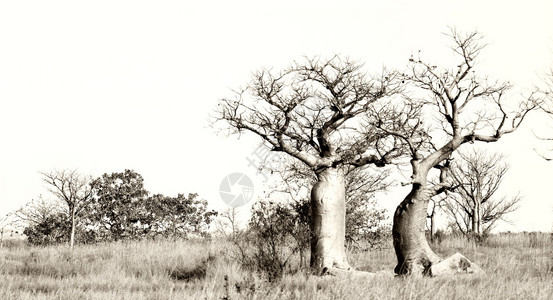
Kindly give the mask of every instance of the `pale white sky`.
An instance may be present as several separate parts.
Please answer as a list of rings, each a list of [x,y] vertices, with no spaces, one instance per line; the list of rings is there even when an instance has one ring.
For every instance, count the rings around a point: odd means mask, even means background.
[[[244,172],[254,179],[258,193],[262,188],[262,180],[244,159],[255,149],[257,140],[246,136],[239,140],[215,135],[207,120],[218,99],[230,95],[230,89],[244,85],[252,72],[261,67],[281,67],[302,56],[343,54],[366,62],[367,71],[379,72],[383,66],[404,67],[410,54],[422,48],[424,55],[444,62],[448,56],[447,40],[442,34],[451,25],[463,30],[479,29],[490,45],[481,57],[481,67],[493,77],[510,81],[523,88],[530,88],[553,60],[553,1],[370,1],[131,1],[72,1],[0,1],[0,213],[5,213],[46,192],[38,172],[53,169],[78,168],[80,172],[97,176],[130,168],[143,175],[149,192],[169,194],[197,192],[215,208],[225,207],[218,195],[219,183],[230,172]],[[501,193],[508,194],[520,190],[526,197],[520,210],[512,217],[518,230],[551,230],[553,223],[553,188],[547,179],[553,170],[553,164],[544,162],[533,152],[532,147],[548,147],[531,136],[528,126],[493,147],[509,155],[512,167]],[[393,211],[405,192],[399,188],[380,202]],[[553,132],[541,119],[533,118],[529,124],[545,134]]]

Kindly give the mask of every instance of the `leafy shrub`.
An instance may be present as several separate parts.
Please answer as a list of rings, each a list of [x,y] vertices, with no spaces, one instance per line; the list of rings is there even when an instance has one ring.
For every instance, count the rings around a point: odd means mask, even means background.
[[[71,223],[68,217],[65,213],[58,213],[45,218],[42,222],[30,225],[24,229],[23,234],[27,236],[27,244],[43,246],[66,243],[68,242],[71,230]],[[85,228],[78,223],[75,229],[75,238],[77,243],[87,244],[94,243],[97,239],[97,233],[93,230]]]
[[[71,228],[71,225],[65,214],[60,213],[60,214],[53,215],[46,218],[40,223],[28,226],[23,232],[28,238],[28,242],[33,245],[49,245],[63,243],[67,242]]]
[[[173,238],[186,238],[191,234],[206,236],[208,227],[212,220],[217,214],[215,211],[207,209],[207,201],[199,198],[199,195],[194,193],[187,196],[178,193],[177,197],[170,197],[158,194],[148,197],[144,210],[147,212],[143,221],[147,226],[147,234],[153,237],[159,236]]]

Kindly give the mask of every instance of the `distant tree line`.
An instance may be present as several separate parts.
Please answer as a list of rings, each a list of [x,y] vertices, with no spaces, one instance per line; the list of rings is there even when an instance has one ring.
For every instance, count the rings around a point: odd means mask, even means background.
[[[42,173],[44,181],[56,199],[46,200],[41,196],[30,202],[16,212],[18,219],[25,224],[24,234],[28,237],[28,243],[35,245],[45,245],[61,243],[69,243],[72,248],[75,243],[88,243],[161,237],[168,238],[185,238],[192,234],[205,235],[209,225],[217,213],[207,208],[207,201],[202,199],[196,193],[180,194],[173,197],[160,194],[151,194],[144,188],[143,177],[134,171],[130,170],[103,175],[95,179],[85,177],[75,171],[55,170],[49,173]]]

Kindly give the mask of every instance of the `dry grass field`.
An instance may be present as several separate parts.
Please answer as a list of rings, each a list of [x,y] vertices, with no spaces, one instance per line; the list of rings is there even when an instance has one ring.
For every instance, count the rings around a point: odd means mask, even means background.
[[[486,270],[488,276],[479,278],[464,275],[450,278],[402,278],[390,276],[395,262],[394,251],[390,248],[366,252],[350,252],[350,262],[357,269],[371,271],[387,270],[384,274],[369,280],[363,279],[310,276],[306,270],[294,270],[277,281],[270,282],[262,275],[243,270],[233,257],[233,244],[221,240],[201,241],[151,241],[79,245],[71,253],[66,246],[36,247],[11,247],[0,250],[0,299],[246,299],[484,299],[553,299],[553,239],[550,233],[494,235],[482,246],[471,245],[463,239],[450,238],[432,246],[443,257],[459,251]]]

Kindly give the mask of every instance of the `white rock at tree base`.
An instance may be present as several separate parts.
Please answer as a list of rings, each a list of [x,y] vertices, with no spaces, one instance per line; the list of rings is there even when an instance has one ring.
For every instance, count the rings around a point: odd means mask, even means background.
[[[430,276],[442,276],[462,274],[485,275],[485,272],[478,266],[459,253],[456,253],[451,256],[443,260],[438,263],[431,266],[430,271]]]

